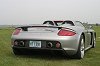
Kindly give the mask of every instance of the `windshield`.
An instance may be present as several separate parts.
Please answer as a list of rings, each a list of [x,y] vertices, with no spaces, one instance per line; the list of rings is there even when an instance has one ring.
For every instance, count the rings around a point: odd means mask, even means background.
[[[57,25],[58,26],[74,26],[74,23],[71,21],[54,21]]]
[[[57,26],[58,26],[62,25],[63,21],[54,21]]]
[[[46,21],[42,24],[52,25],[61,26],[74,26],[74,23],[71,21]]]
[[[62,22],[58,22],[56,23],[57,25],[58,26],[62,25]]]
[[[55,24],[51,21],[46,21],[42,24],[53,25]]]

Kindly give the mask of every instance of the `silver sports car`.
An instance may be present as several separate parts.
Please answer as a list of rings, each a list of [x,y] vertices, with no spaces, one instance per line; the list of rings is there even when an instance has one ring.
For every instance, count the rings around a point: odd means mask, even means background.
[[[67,55],[74,57],[78,59],[80,59],[84,57],[84,54],[86,50],[90,48],[94,48],[96,43],[95,41],[96,39],[96,32],[92,29],[91,28],[88,24],[83,24],[79,21],[73,21],[68,20],[64,21],[45,21],[43,24],[39,25],[33,25],[25,26],[17,27],[13,33],[11,38],[12,40],[12,48],[15,55],[18,54],[22,53],[23,51],[21,50],[40,50],[40,51],[42,50],[47,51],[45,50],[52,51],[61,51]]]

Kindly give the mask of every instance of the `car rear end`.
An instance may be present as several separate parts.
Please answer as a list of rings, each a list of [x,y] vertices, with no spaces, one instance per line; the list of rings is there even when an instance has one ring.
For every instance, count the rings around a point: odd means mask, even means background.
[[[14,49],[23,50],[41,50],[39,51],[44,50],[48,50],[52,51],[50,50],[57,51],[66,51],[70,54],[75,54],[77,50],[78,43],[76,42],[78,42],[76,38],[77,35],[74,30],[67,28],[60,27],[56,27],[48,26],[50,27],[46,26],[29,26],[25,27],[20,27],[16,28],[16,29],[12,35],[12,47],[14,51]]]

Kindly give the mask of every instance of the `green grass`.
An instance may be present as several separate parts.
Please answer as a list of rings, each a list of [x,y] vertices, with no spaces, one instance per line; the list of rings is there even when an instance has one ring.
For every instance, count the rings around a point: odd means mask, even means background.
[[[71,59],[60,57],[53,56],[47,55],[19,55],[17,56],[13,54],[11,46],[11,34],[13,30],[9,29],[4,29],[0,30],[0,66],[100,66],[100,38],[99,39],[98,37],[100,37],[100,28],[98,25],[98,27],[94,27],[94,29],[97,33],[97,40],[96,39],[97,45],[96,43],[96,48],[92,49],[91,49],[88,51],[86,53],[84,58],[80,60],[75,59]]]

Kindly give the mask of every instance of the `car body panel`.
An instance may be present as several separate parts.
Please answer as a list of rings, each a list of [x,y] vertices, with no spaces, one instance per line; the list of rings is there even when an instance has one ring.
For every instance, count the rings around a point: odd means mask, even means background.
[[[45,25],[47,24],[39,25],[25,26],[19,27],[17,27],[22,29],[18,35],[13,35],[13,33],[11,38],[12,40],[12,47],[15,48],[13,47],[18,48],[22,48],[20,47],[15,47],[14,45],[14,41],[17,40],[30,40],[35,41],[33,40],[40,41],[44,41],[42,42],[47,41],[56,41],[60,42],[61,46],[61,48],[57,50],[61,50],[61,49],[65,51],[70,55],[72,55],[76,54],[78,49],[80,38],[81,35],[84,35],[85,43],[85,49],[89,47],[90,47],[91,39],[92,38],[94,38],[95,34],[94,36],[95,31],[91,29],[89,29],[83,26],[84,25],[78,26],[76,26],[77,24],[76,25],[74,21],[72,21],[75,25],[72,26],[68,25],[70,26],[66,25],[62,25],[58,26],[54,24],[55,25]],[[72,36],[60,36],[59,37],[58,32],[63,29],[67,29],[67,30],[75,32],[76,34]],[[46,50],[47,49],[54,49],[52,48],[44,48]],[[44,49],[42,48],[36,48],[37,49],[41,49],[39,50]],[[24,48],[28,48],[30,47],[26,47]],[[35,48],[33,48],[34,51]]]

